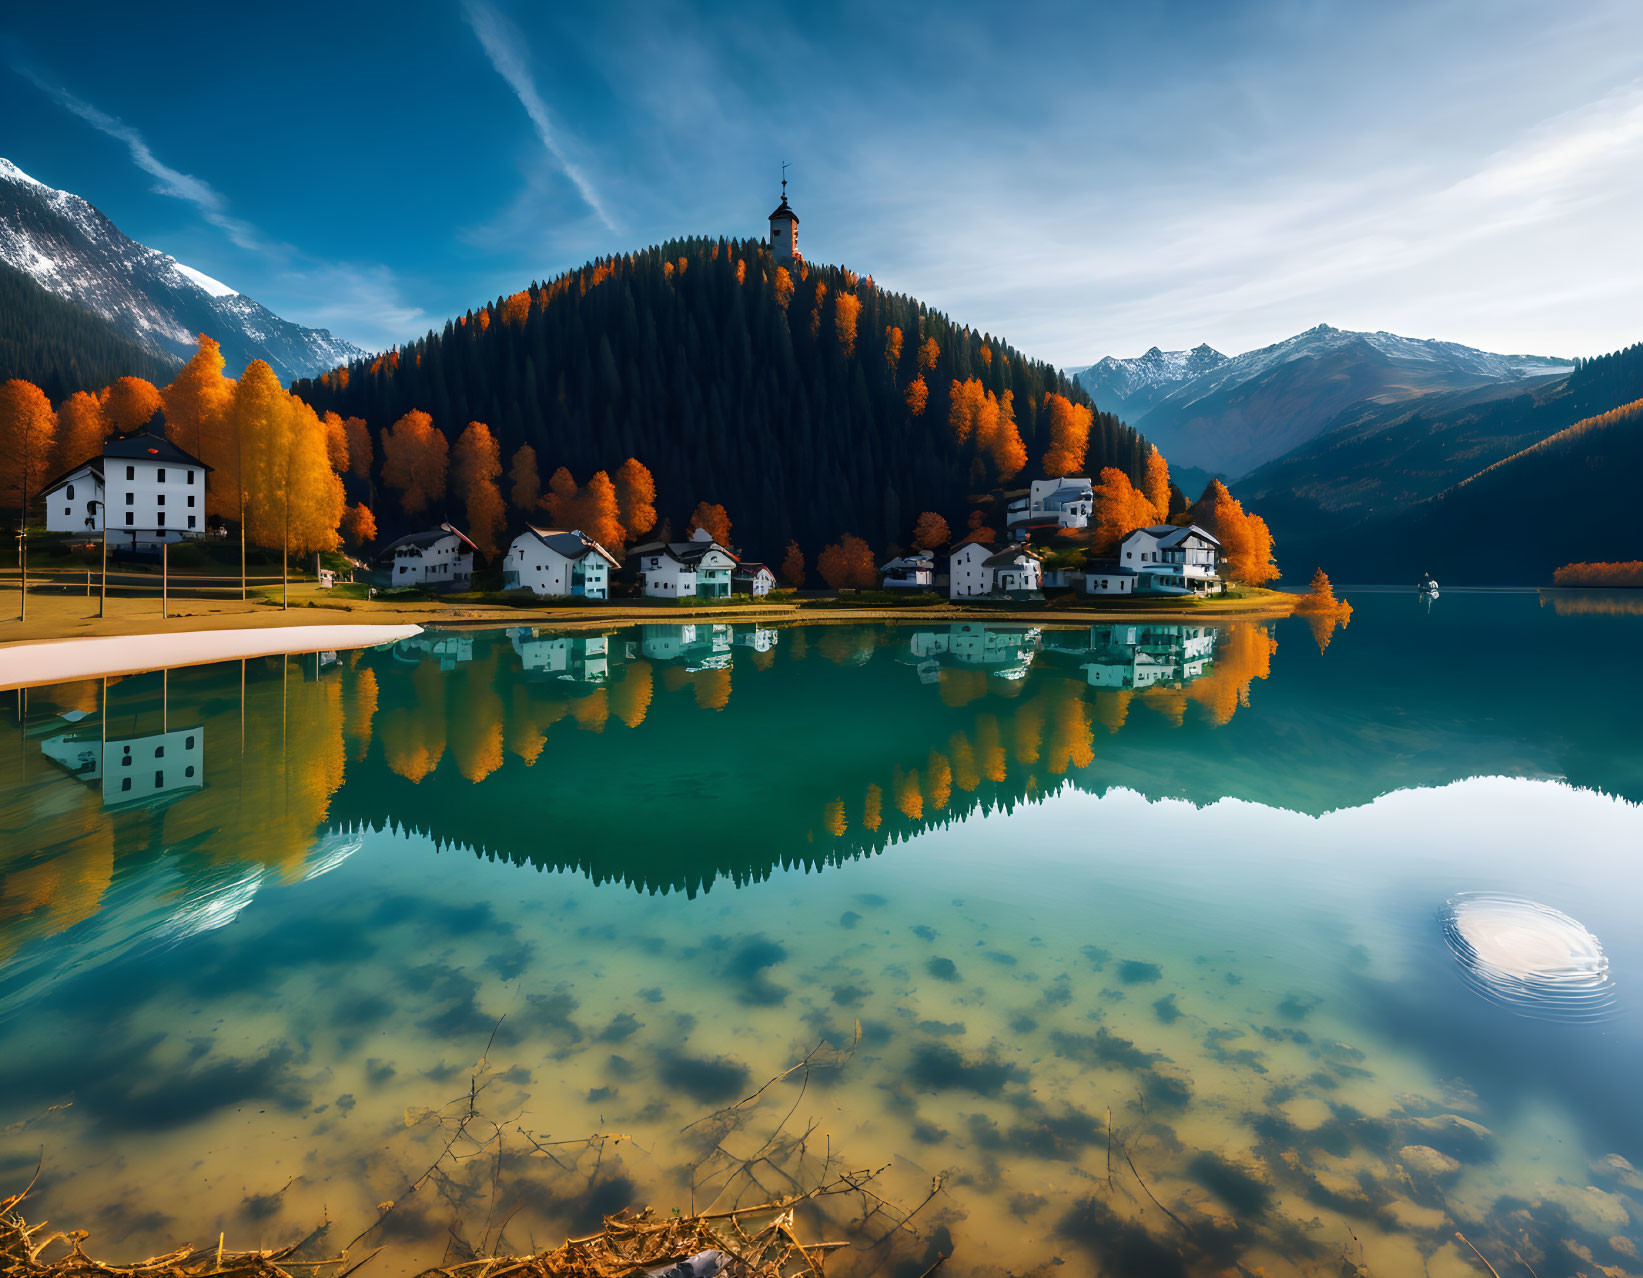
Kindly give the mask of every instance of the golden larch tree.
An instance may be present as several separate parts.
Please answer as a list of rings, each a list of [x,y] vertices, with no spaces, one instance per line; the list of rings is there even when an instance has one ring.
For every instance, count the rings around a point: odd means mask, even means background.
[[[803,587],[806,576],[806,561],[801,549],[796,541],[789,541],[781,567],[781,575],[784,582],[789,588],[796,590]]]
[[[1102,469],[1094,485],[1094,507],[1091,541],[1092,547],[1102,553],[1110,552],[1124,536],[1137,529],[1150,526],[1157,521],[1156,511],[1146,496],[1134,487],[1126,473],[1114,467],[1107,467]]]
[[[498,543],[506,528],[506,510],[498,483],[502,471],[500,447],[485,422],[471,421],[458,439],[452,453],[452,475],[457,494],[463,503],[469,536],[485,556],[492,557],[497,553]]]
[[[902,329],[897,326],[887,326],[885,332],[884,357],[889,368],[893,374],[898,367],[901,357],[904,339]]]
[[[371,510],[362,503],[357,503],[346,510],[342,525],[342,533],[348,547],[357,552],[374,541],[377,535],[376,521]]]
[[[618,719],[631,729],[638,728],[646,717],[654,695],[654,670],[651,662],[641,659],[627,663],[621,678],[612,689],[612,708]]]
[[[687,526],[687,534],[692,533],[698,528],[705,529],[719,545],[728,547],[732,523],[724,506],[703,501],[698,504]]]
[[[337,413],[327,411],[321,418],[322,426],[325,433],[328,460],[335,472],[340,475],[349,470],[349,452],[347,430],[343,420]]]
[[[374,459],[374,449],[371,431],[366,421],[356,416],[350,416],[344,420],[348,448],[349,470],[356,478],[369,483]]]
[[[536,452],[530,444],[523,444],[514,454],[509,465],[510,500],[514,508],[529,514],[539,506],[541,494],[539,473]]]
[[[656,485],[650,471],[636,459],[630,457],[618,469],[614,478],[620,523],[629,538],[636,540],[645,536],[656,526],[658,517],[655,505]]]
[[[853,356],[857,337],[857,326],[861,305],[859,297],[852,293],[840,293],[835,301],[834,308],[835,330],[842,352],[847,358]]]
[[[554,471],[549,480],[547,492],[540,501],[548,509],[551,522],[558,528],[567,529],[573,526],[577,517],[578,487],[568,468],[561,466]]]
[[[923,376],[919,375],[912,379],[907,386],[904,398],[910,414],[914,417],[922,416],[928,404],[929,393],[928,386]]]
[[[879,584],[876,563],[869,544],[857,535],[846,533],[840,542],[826,546],[817,558],[817,571],[830,588],[853,587],[859,589],[873,589]]]
[[[621,521],[616,487],[606,471],[600,470],[592,476],[579,495],[577,502],[577,525],[584,533],[602,546],[619,560],[623,557],[627,536]]]
[[[524,325],[529,316],[531,301],[529,291],[521,291],[509,296],[503,302],[500,313],[503,324],[519,327]]]
[[[53,467],[54,472],[62,472],[98,457],[108,436],[108,429],[97,398],[88,392],[78,391],[67,397],[59,407],[57,414],[57,429]]]
[[[259,383],[255,396],[259,403],[258,426],[244,437],[246,536],[252,543],[295,556],[337,549],[346,502],[341,479],[331,467],[326,428],[314,410],[302,400],[283,391],[264,361],[253,361],[240,381]]]
[[[418,516],[445,497],[448,461],[448,444],[443,433],[436,428],[429,414],[421,410],[411,410],[398,419],[382,437],[382,478],[384,483],[400,492],[402,509],[407,516]]]
[[[113,431],[120,434],[128,434],[146,427],[157,412],[162,411],[163,403],[159,390],[142,378],[127,376],[118,379],[104,390],[102,397],[104,413]]]
[[[870,831],[877,831],[882,823],[883,789],[875,783],[870,783],[865,791],[863,807],[863,825]]]
[[[218,343],[205,334],[199,335],[195,352],[168,386],[161,391],[167,439],[213,468],[205,502],[207,514],[238,518],[238,453],[233,427],[234,380],[224,376],[225,362]],[[116,428],[112,421],[105,422],[108,431]]]
[[[794,291],[794,286],[791,276],[785,267],[778,267],[776,271],[773,284],[775,299],[778,305],[785,309],[791,301]]]
[[[1209,531],[1221,544],[1221,574],[1244,585],[1260,586],[1280,575],[1273,559],[1273,539],[1262,517],[1245,512],[1240,502],[1232,496],[1219,479],[1210,482],[1200,500],[1191,509],[1192,521]]]
[[[1170,511],[1170,479],[1167,461],[1159,449],[1152,447],[1146,459],[1141,490],[1153,506],[1159,523],[1167,521]]]
[[[27,505],[37,496],[42,485],[51,477],[50,468],[55,458],[56,416],[46,395],[30,381],[13,378],[0,385],[0,502],[26,516]]]
[[[951,536],[949,526],[942,516],[932,511],[926,511],[919,516],[913,532],[912,543],[915,548],[922,550],[932,550],[947,543]]]
[[[1048,393],[1045,398],[1049,416],[1050,442],[1042,461],[1046,476],[1059,477],[1079,474],[1084,468],[1093,414],[1089,407],[1077,404],[1058,394]]]
[[[918,359],[918,365],[921,372],[931,371],[935,368],[940,356],[940,347],[933,336],[928,338],[919,346]]]

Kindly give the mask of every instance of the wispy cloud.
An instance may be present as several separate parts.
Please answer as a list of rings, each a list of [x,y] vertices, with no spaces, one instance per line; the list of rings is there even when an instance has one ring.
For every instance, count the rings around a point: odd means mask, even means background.
[[[159,159],[136,128],[92,105],[27,65],[16,65],[15,69],[63,107],[101,132],[125,145],[134,163],[156,180],[154,191],[192,203],[207,221],[225,232],[237,246],[253,251],[266,252],[271,248],[250,224],[229,214],[225,199],[206,181],[168,166]]]
[[[512,22],[482,0],[463,0],[463,13],[493,66],[515,92],[544,147],[567,178],[573,183],[584,201],[609,230],[615,233],[620,229],[604,207],[598,192],[584,171],[569,155],[559,139],[559,133],[519,51],[524,45],[524,38]]]

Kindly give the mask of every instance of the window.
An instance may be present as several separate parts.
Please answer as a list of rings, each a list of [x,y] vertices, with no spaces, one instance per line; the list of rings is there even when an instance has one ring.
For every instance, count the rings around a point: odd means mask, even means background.
[[[132,758],[130,751],[130,747],[127,746],[121,760],[121,765],[127,767],[131,766]]]
[[[135,479],[135,475],[134,466],[127,465],[126,470],[126,479],[130,481]]]
[[[166,473],[165,468],[157,468],[157,481],[163,483],[166,479]]]
[[[195,507],[196,501],[195,497],[192,495],[187,496],[187,506],[191,508]]]
[[[125,495],[125,503],[128,507],[134,505],[134,493],[129,491]]]
[[[71,507],[65,507],[64,512],[65,516],[71,515]]]
[[[161,512],[156,515],[157,521],[156,527],[160,528],[165,528],[165,514]]]
[[[130,791],[131,787],[131,777],[123,777],[121,787],[122,792]]]
[[[156,789],[160,789],[164,788],[164,772],[158,769],[155,773],[154,785]]]
[[[165,495],[162,493],[157,496],[157,505],[163,507],[165,503]]]
[[[191,735],[185,738],[185,749],[193,749],[195,745],[195,737]]]
[[[193,515],[189,515],[187,518],[187,524],[188,528],[192,529],[196,527],[196,521],[197,517]]]
[[[164,758],[164,746],[162,745],[156,747],[154,753],[155,758]]]
[[[74,485],[70,483],[67,487],[66,494],[67,499],[72,501],[75,494]]]
[[[186,471],[186,482],[191,485],[194,483],[195,475],[194,470],[190,469]]]
[[[185,768],[185,777],[192,778],[195,773],[195,768],[192,764]]]
[[[134,525],[134,513],[127,511],[125,518],[125,522],[128,527]]]

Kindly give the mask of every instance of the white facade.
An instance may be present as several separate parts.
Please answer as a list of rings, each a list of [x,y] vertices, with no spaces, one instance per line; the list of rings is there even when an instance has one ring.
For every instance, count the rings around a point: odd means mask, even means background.
[[[697,582],[695,565],[677,559],[666,546],[659,546],[638,557],[641,591],[646,597],[667,598],[689,598],[696,596]]]
[[[653,543],[635,548],[629,556],[636,564],[642,595],[657,598],[729,598],[732,588],[732,574],[739,562],[726,548],[715,542],[705,530],[697,528],[690,541],[681,543]]]
[[[43,495],[47,530],[54,532],[87,534],[99,532],[102,526],[103,479],[97,463],[86,463],[55,482]]]
[[[995,591],[1001,593],[1026,592],[1036,592],[1042,589],[1042,566],[1038,559],[1024,550],[1012,549],[998,553],[983,563],[983,568],[992,570]]]
[[[561,531],[529,528],[514,539],[503,561],[503,584],[505,589],[526,589],[540,597],[581,597],[594,600],[608,600],[610,596],[610,574],[617,561],[604,548],[579,530]]]
[[[119,740],[76,739],[64,734],[42,742],[42,752],[87,784],[100,786],[103,804],[111,806],[148,800],[204,787],[204,727],[194,727]]]
[[[509,632],[513,647],[525,672],[547,674],[569,681],[598,684],[607,682],[609,674],[609,641],[607,636],[565,636],[538,638],[533,628],[515,628]]]
[[[735,593],[746,593],[755,598],[762,598],[775,588],[776,580],[770,569],[765,564],[750,564],[744,563],[732,572],[732,583]]]
[[[994,553],[991,546],[980,542],[968,542],[951,554],[949,561],[949,598],[985,596],[993,592],[993,578],[991,570],[984,567],[985,562]]]
[[[934,580],[934,562],[928,555],[908,555],[893,559],[880,568],[883,588],[888,590],[899,589],[932,589]]]
[[[385,548],[378,560],[387,576],[388,588],[415,587],[450,590],[465,590],[471,585],[474,544],[449,524],[443,524],[436,529],[402,538]]]
[[[1031,481],[1027,496],[1012,502],[1006,514],[1009,525],[1028,524],[1053,524],[1059,528],[1080,529],[1086,528],[1093,512],[1093,489],[1090,479],[1083,477],[1067,477]]]
[[[770,250],[778,262],[788,262],[800,258],[797,242],[798,217],[789,206],[785,190],[786,182],[784,178],[781,204],[770,214]]]
[[[1133,570],[1120,569],[1111,566],[1101,569],[1091,569],[1084,574],[1084,588],[1087,593],[1093,595],[1128,595],[1134,593],[1139,577]]]
[[[1142,593],[1181,594],[1208,590],[1219,583],[1218,573],[1220,542],[1199,526],[1156,525],[1131,532],[1121,541],[1118,556],[1120,566],[1134,571],[1142,578],[1136,589]]]

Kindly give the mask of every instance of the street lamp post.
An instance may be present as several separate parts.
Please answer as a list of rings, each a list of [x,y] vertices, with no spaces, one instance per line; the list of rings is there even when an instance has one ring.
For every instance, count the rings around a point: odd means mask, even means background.
[[[101,541],[101,576],[99,592],[99,605],[98,618],[104,618],[106,603],[107,567],[107,545],[106,502],[93,498],[88,502],[88,508],[101,507],[102,509],[99,519],[102,534]]]

